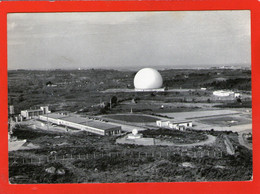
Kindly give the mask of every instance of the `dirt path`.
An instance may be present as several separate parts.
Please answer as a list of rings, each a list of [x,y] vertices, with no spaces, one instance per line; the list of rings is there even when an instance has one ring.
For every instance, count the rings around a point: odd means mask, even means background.
[[[252,131],[248,130],[246,131],[245,131],[238,133],[239,136],[238,137],[239,143],[243,146],[251,150],[252,150],[252,143],[251,145],[244,141],[243,134],[243,133],[250,132]]]
[[[68,169],[72,172],[74,173],[72,174],[76,174],[77,178],[75,181],[76,182],[84,182],[84,181],[87,177],[86,171],[85,173],[84,170],[80,168],[78,168],[72,164],[72,161],[63,161],[60,163],[62,163],[64,167]]]
[[[162,141],[157,139],[149,138],[143,138],[132,140],[131,141],[126,139],[124,137],[117,139],[117,143],[124,144],[124,143],[127,144],[144,145],[155,145],[170,146],[187,147],[200,146],[205,145],[212,144],[216,141],[216,137],[211,135],[207,135],[208,139],[207,140],[194,143],[188,144],[176,144],[172,142],[166,141]]]
[[[155,144],[158,145],[165,145],[172,146],[187,147],[200,146],[205,145],[212,144],[216,141],[216,137],[211,135],[207,135],[208,137],[208,139],[207,140],[195,143],[187,144],[177,144],[170,142],[162,141],[158,140],[160,141],[158,142],[155,141]]]

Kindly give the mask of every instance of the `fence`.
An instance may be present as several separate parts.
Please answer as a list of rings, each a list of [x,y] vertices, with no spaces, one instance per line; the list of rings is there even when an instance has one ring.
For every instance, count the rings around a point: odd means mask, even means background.
[[[223,154],[222,151],[210,151],[206,150],[200,151],[193,152],[195,151],[186,150],[188,151],[183,151],[179,152],[175,151],[171,152],[140,152],[136,151],[126,152],[118,152],[100,153],[96,153],[96,152],[89,154],[79,154],[75,155],[71,154],[61,155],[52,155],[43,157],[35,158],[24,158],[17,156],[9,156],[9,164],[13,165],[16,164],[39,164],[53,162],[59,162],[67,160],[76,160],[80,159],[85,160],[93,160],[105,157],[121,157],[142,158],[146,158],[150,157],[155,158],[161,158],[168,159],[175,156],[175,154],[177,154],[182,157],[189,156],[187,157],[195,158],[212,157],[217,158],[221,158]]]

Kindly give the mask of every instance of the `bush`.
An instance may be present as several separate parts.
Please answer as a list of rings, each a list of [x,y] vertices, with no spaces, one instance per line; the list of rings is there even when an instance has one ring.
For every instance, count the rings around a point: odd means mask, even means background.
[[[29,184],[30,183],[69,183],[73,182],[74,175],[66,168],[61,164],[59,163],[49,163],[51,164],[43,165],[26,164],[16,165],[12,165],[9,169],[9,177],[14,177],[11,179],[13,183],[17,183],[16,182]],[[50,167],[54,167],[56,169],[61,169],[65,170],[65,174],[64,175],[60,175],[56,173],[51,174],[45,171],[45,169]],[[20,180],[16,180],[17,175],[18,176],[23,176],[28,177],[28,179]]]

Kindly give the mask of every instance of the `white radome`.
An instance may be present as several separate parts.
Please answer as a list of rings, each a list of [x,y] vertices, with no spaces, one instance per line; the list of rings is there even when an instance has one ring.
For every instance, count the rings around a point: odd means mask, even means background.
[[[132,133],[134,136],[138,134],[138,130],[137,129],[133,129],[132,132]]]
[[[139,70],[135,76],[134,81],[134,85],[136,89],[157,89],[162,87],[163,81],[161,74],[156,70],[151,68],[144,68],[140,70]]]

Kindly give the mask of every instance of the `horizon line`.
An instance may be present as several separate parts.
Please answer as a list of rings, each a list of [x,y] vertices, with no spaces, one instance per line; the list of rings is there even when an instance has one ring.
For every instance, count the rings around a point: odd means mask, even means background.
[[[147,68],[147,66],[139,67],[128,67],[125,66],[121,67],[97,67],[99,68],[90,67],[88,68],[84,67],[58,68],[16,68],[8,69],[7,67],[7,71],[32,70],[46,71],[55,70],[92,70],[90,69],[97,70],[123,70],[132,71],[144,68]],[[243,68],[250,69],[251,69],[251,64],[245,63],[246,64],[235,65],[229,64],[231,65],[218,65],[212,66],[202,65],[194,67],[187,66],[185,67],[177,66],[173,67],[165,66],[163,67],[149,66],[149,68],[153,68],[159,70],[181,69],[205,69],[224,68],[243,69]]]

